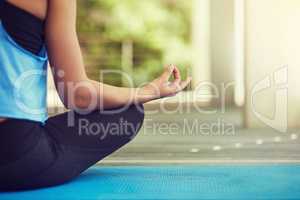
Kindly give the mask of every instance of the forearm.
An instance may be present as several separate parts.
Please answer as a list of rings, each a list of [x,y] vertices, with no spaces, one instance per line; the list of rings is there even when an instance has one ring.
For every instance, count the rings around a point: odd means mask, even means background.
[[[175,95],[184,89],[190,83],[191,79],[189,76],[186,81],[181,81],[180,73],[177,67],[171,66],[166,68],[164,72],[160,77],[140,88],[134,88],[116,87],[92,80],[88,80],[88,87],[83,87],[77,95],[77,105],[81,105],[85,108],[107,109],[111,109],[133,104],[142,104],[156,99]],[[175,74],[175,82],[167,82],[172,74]]]
[[[118,108],[128,106],[134,104],[142,104],[152,100],[156,98],[153,92],[149,90],[145,87],[139,88],[134,88],[118,87],[102,83],[94,80],[87,79],[80,81],[67,84],[63,84],[64,87],[58,90],[59,95],[65,106],[69,109],[75,110],[79,109],[90,110],[94,110],[98,109],[102,110]]]
[[[117,87],[99,82],[91,80],[90,81],[90,82],[93,86],[95,88],[94,92],[95,92],[93,96],[97,99],[97,109],[111,109],[120,107],[133,104],[142,104],[151,100],[155,99],[155,96],[149,91],[144,88],[135,88]]]

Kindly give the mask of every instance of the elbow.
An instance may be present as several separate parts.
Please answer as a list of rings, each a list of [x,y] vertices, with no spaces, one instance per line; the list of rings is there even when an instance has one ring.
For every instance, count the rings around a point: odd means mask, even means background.
[[[97,100],[97,96],[90,86],[84,85],[79,85],[81,86],[76,85],[76,87],[72,88],[68,88],[66,93],[65,98],[61,98],[63,101],[64,106],[68,109],[73,110],[94,110],[96,109],[98,105]]]
[[[95,95],[87,88],[78,89],[78,90],[72,94],[71,103],[70,109],[79,110],[95,110],[97,105]]]
[[[88,90],[90,89],[83,89],[75,92],[73,96],[73,103],[72,103],[74,108],[77,109],[85,110],[86,109],[90,109],[92,107],[96,108],[95,107],[95,105],[93,106],[94,99],[92,93]]]

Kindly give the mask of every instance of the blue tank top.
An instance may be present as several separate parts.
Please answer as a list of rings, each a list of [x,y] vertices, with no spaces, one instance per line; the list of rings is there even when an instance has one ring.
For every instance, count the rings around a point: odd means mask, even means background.
[[[36,55],[18,45],[5,29],[0,19],[0,116],[3,117],[30,120],[44,123],[48,119],[47,108],[47,69],[48,59],[45,47],[44,46],[38,55]]]

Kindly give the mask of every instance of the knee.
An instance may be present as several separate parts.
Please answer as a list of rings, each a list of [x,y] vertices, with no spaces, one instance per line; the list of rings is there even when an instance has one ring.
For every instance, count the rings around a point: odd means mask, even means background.
[[[145,114],[144,113],[144,108],[142,104],[140,105],[132,105],[128,110],[128,119],[130,130],[129,132],[128,130],[128,139],[131,140],[135,138],[140,131],[142,126],[143,126]]]

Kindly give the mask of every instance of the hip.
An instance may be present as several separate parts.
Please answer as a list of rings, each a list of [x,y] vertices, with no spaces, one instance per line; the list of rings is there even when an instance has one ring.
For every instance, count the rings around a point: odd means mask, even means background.
[[[0,124],[8,120],[9,119],[4,118],[0,118]]]

